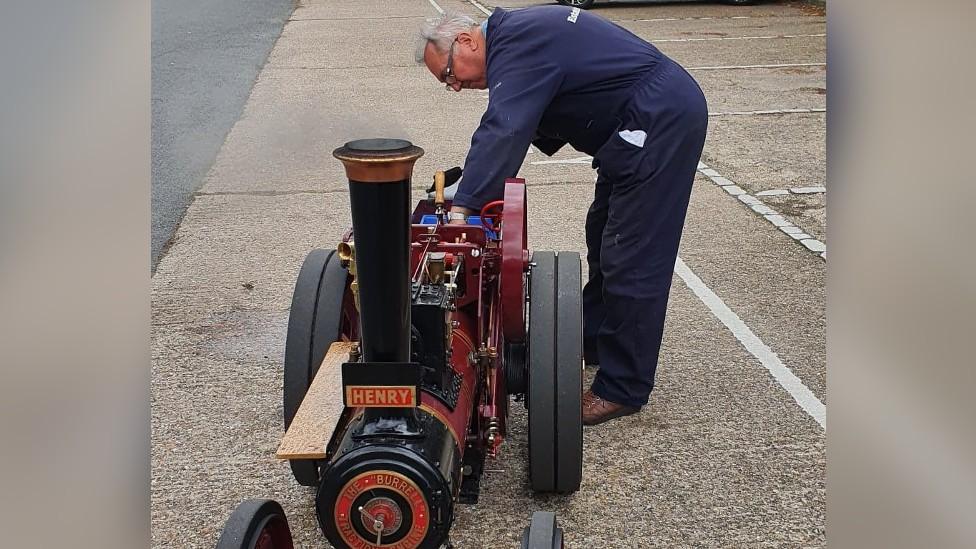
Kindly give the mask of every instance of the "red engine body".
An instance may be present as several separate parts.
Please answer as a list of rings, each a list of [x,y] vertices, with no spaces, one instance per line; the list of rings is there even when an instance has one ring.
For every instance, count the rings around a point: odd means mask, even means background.
[[[464,380],[458,406],[449,411],[436,397],[426,393],[421,397],[422,406],[443,418],[457,434],[466,433],[464,440],[493,457],[505,436],[509,392],[506,385],[506,370],[502,361],[506,345],[524,344],[526,337],[525,312],[525,274],[528,269],[524,179],[506,180],[506,192],[503,208],[487,208],[476,224],[422,224],[423,216],[437,215],[431,201],[420,201],[414,210],[411,228],[411,265],[415,278],[420,277],[425,256],[442,252],[450,268],[461,262],[461,278],[455,282],[458,288],[451,323],[451,366]],[[478,402],[473,402],[479,382],[485,390],[478,392]]]

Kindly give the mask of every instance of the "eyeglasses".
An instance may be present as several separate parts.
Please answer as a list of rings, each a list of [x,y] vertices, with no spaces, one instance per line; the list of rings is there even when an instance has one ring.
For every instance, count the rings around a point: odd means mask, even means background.
[[[445,69],[441,72],[441,81],[445,84],[447,89],[452,89],[452,86],[457,83],[457,79],[453,71],[453,57],[454,47],[458,40],[456,37],[452,43],[449,52]]]

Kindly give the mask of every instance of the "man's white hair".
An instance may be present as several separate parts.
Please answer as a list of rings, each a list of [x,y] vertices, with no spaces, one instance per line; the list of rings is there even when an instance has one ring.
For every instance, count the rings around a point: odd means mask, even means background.
[[[424,50],[429,43],[433,43],[436,50],[442,53],[447,51],[452,45],[459,33],[470,31],[472,27],[478,26],[477,22],[469,16],[451,12],[446,12],[440,17],[427,20],[420,28],[415,55],[416,63],[424,63]]]

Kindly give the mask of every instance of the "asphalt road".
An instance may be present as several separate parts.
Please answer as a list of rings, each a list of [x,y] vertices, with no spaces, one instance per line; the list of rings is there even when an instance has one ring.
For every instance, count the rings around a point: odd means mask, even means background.
[[[153,270],[157,264],[162,250],[171,237],[195,191],[199,188],[229,130],[239,117],[256,77],[293,7],[293,0],[152,0],[152,138],[151,249]]]
[[[479,504],[459,507],[451,536],[457,548],[514,547],[533,510],[556,511],[570,547],[826,547],[826,451],[826,19],[822,10],[798,3],[774,2],[742,7],[710,3],[596,5],[595,11],[653,42],[688,69],[701,85],[710,104],[709,134],[691,201],[672,290],[656,388],[643,412],[584,431],[584,480],[579,492],[569,496],[537,496],[527,486],[526,410],[514,404],[501,457],[488,465]],[[274,453],[282,434],[282,359],[291,294],[301,261],[312,248],[333,248],[349,225],[347,181],[331,151],[347,140],[368,136],[405,137],[426,150],[413,171],[416,199],[435,170],[461,163],[488,98],[482,91],[448,93],[412,60],[416,26],[439,7],[484,16],[467,0],[304,0],[292,15],[258,77],[239,121],[232,127],[206,181],[187,211],[172,247],[159,263],[152,282],[152,547],[212,547],[227,516],[243,498],[270,497],[283,503],[298,547],[326,547],[314,516],[314,491],[298,486]],[[529,248],[582,251],[584,214],[592,197],[594,175],[584,155],[567,149],[550,159],[531,149],[519,174],[528,182]],[[507,7],[546,3],[536,0],[478,2]]]

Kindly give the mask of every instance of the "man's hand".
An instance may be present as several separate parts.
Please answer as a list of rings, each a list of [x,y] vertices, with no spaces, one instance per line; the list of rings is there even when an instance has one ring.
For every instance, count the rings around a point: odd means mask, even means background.
[[[475,211],[469,208],[457,206],[452,206],[450,210],[449,214],[449,218],[454,217],[450,214],[463,214],[464,217],[461,219],[450,219],[449,224],[467,224],[467,216],[475,214]]]

